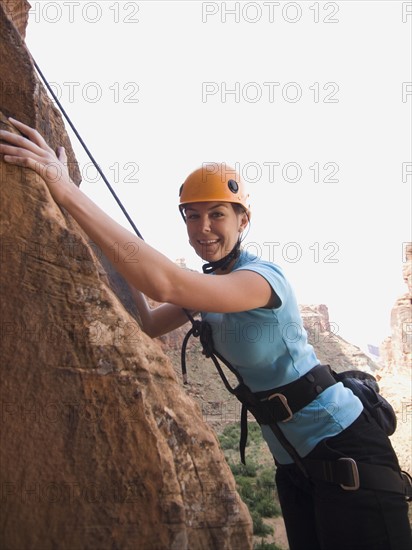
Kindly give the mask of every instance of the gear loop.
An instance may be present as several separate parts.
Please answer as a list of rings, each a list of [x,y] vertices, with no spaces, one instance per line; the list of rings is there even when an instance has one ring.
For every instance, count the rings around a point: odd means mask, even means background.
[[[213,353],[213,344],[212,329],[210,324],[206,321],[201,320],[197,320],[193,322],[192,331],[193,329],[192,335],[199,338],[202,346],[202,354],[209,358]]]

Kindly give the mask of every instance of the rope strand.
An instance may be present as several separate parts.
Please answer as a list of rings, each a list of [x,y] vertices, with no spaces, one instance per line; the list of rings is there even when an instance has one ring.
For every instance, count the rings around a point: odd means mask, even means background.
[[[109,182],[87,146],[74,125],[44,75],[32,55],[30,56],[37,71],[54,100],[82,146],[100,175],[120,208],[133,229],[138,237],[143,240],[142,236],[132,219],[125,208]]]

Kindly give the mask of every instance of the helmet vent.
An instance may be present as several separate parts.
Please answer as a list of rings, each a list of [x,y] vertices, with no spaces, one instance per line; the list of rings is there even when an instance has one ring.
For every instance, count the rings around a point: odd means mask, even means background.
[[[238,184],[235,180],[231,179],[228,182],[228,187],[231,192],[235,194],[236,193],[237,193],[239,188]]]

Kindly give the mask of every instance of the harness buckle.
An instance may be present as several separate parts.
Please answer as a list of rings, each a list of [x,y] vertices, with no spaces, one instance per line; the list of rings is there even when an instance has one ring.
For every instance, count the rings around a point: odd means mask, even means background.
[[[288,416],[285,418],[280,421],[285,423],[289,421],[293,418],[293,413],[290,407],[289,406],[286,396],[280,393],[272,393],[267,399],[267,401],[271,401],[273,399],[278,398],[280,402],[285,410]]]
[[[360,486],[359,471],[355,460],[351,458],[347,457],[342,457],[338,459],[338,462],[346,462],[349,467],[345,473],[350,473],[351,476],[350,485],[348,485],[341,483],[340,485],[344,490],[353,491],[358,490]]]

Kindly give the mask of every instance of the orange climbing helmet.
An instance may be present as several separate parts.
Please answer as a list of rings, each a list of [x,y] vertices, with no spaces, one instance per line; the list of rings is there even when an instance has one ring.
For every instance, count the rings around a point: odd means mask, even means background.
[[[241,205],[247,213],[249,211],[248,196],[244,184],[238,172],[224,163],[205,163],[190,174],[180,188],[179,195],[180,199],[179,204],[179,208],[181,212],[186,204],[197,202],[202,202],[217,201],[234,203]]]

